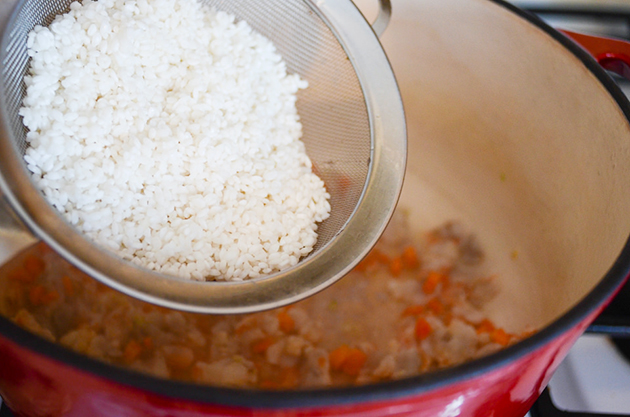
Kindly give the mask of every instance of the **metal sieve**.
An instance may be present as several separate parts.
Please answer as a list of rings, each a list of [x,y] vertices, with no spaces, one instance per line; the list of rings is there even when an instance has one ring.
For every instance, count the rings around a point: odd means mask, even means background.
[[[240,282],[197,282],[168,276],[138,267],[97,246],[68,224],[35,187],[23,160],[26,132],[18,113],[25,91],[23,80],[29,64],[26,45],[28,33],[37,25],[49,25],[56,15],[68,11],[71,0],[1,0],[0,5],[0,187],[4,198],[0,203],[0,233],[29,233],[44,241],[65,258],[96,279],[120,291],[143,300],[174,309],[217,314],[259,311],[292,303],[320,291],[343,276],[364,257],[378,239],[392,214],[402,186],[406,160],[406,133],[402,103],[393,73],[376,35],[385,29],[390,15],[389,0],[380,0],[380,14],[371,27],[350,0],[206,0],[207,4],[244,20],[274,43],[286,62],[289,72],[300,74],[310,85],[298,95],[298,110],[303,126],[303,140],[319,176],[323,179],[331,196],[331,216],[318,227],[319,240],[312,253],[292,268],[267,276]]]

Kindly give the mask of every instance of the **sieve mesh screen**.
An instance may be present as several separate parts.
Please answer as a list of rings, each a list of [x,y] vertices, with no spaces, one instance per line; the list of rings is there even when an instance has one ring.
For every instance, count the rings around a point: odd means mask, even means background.
[[[333,32],[304,0],[205,0],[205,4],[236,16],[238,20],[246,20],[250,26],[273,42],[284,59],[290,72],[296,73],[309,82],[309,88],[300,92],[298,100],[298,110],[303,126],[303,140],[316,172],[324,181],[331,196],[331,215],[318,229],[319,239],[313,253],[317,252],[339,232],[352,215],[360,199],[369,169],[372,142],[369,118],[362,90],[353,66]],[[8,122],[9,131],[0,136],[0,140],[12,140],[22,155],[28,146],[25,140],[25,129],[18,113],[25,93],[24,76],[28,69],[27,43],[28,33],[37,25],[48,26],[57,15],[69,10],[70,0],[27,0],[21,2],[14,19],[8,25],[0,55],[2,65],[1,80],[4,96],[0,98],[0,109]]]

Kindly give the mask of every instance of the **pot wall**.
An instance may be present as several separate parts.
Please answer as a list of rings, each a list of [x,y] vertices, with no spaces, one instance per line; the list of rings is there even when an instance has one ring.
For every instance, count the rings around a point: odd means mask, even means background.
[[[541,328],[565,313],[594,288],[615,261],[627,241],[630,224],[630,131],[627,118],[617,102],[582,60],[546,32],[501,5],[488,0],[399,0],[393,4],[394,15],[382,41],[396,74],[406,110],[409,135],[409,165],[401,204],[415,207],[417,226],[425,229],[452,218],[460,218],[477,233],[492,262],[491,272],[496,274],[502,285],[501,293],[488,311],[499,324],[518,332],[529,326]]]

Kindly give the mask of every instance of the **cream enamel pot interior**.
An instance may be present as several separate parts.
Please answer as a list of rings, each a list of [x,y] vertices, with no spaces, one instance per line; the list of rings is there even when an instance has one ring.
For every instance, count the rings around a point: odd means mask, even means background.
[[[541,21],[500,0],[398,0],[393,3],[393,18],[382,40],[402,91],[409,133],[409,164],[400,204],[411,207],[414,226],[424,229],[456,217],[475,230],[501,283],[501,293],[487,311],[497,323],[514,332],[528,325],[541,329],[536,334],[496,354],[454,368],[403,380],[352,388],[289,392],[248,391],[210,388],[156,379],[99,363],[38,339],[5,320],[0,320],[0,358],[0,394],[22,415],[41,415],[38,404],[52,404],[49,415],[105,415],[112,410],[128,416],[170,415],[309,416],[332,415],[361,416],[523,416],[548,382],[570,347],[626,280],[630,265],[630,104],[603,69],[583,49]]]
[[[497,4],[481,1],[424,1],[396,3],[393,23],[382,40],[402,91],[409,129],[409,166],[401,204],[411,197],[419,227],[427,227],[449,218],[462,218],[477,231],[495,264],[504,289],[491,310],[496,319],[508,327],[530,324],[540,328],[552,322],[582,299],[599,283],[626,244],[630,227],[630,137],[627,116],[627,100],[612,96],[596,75],[577,57],[549,34]]]

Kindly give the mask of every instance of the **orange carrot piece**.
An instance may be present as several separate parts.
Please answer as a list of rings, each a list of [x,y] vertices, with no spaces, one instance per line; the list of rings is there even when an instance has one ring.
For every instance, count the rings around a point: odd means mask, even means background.
[[[30,303],[34,306],[39,306],[43,304],[44,304],[44,299],[46,295],[47,292],[45,288],[41,285],[38,285],[31,287],[29,291],[29,299]]]
[[[178,347],[169,350],[166,354],[165,358],[167,365],[170,369],[177,370],[184,370],[188,368],[193,364],[194,360],[194,356],[193,352],[189,349]]]
[[[41,301],[43,305],[47,305],[56,301],[59,299],[59,294],[56,290],[52,290],[50,291],[45,293],[41,300]]]
[[[147,336],[142,340],[142,344],[145,349],[149,350],[153,348],[153,342],[152,338]]]
[[[498,344],[502,346],[506,346],[510,343],[511,336],[506,333],[503,329],[499,328],[493,331],[490,335],[490,337],[493,342]]]
[[[425,309],[423,305],[415,305],[407,307],[403,312],[402,315],[403,317],[419,315],[424,313]]]
[[[350,352],[350,348],[344,344],[335,349],[329,353],[329,358],[330,368],[333,370],[340,370],[343,364],[346,360]]]
[[[416,249],[412,246],[407,246],[404,250],[401,256],[402,261],[404,266],[409,269],[414,269],[419,267],[420,263]]]
[[[403,269],[403,263],[402,258],[398,257],[393,259],[392,259],[390,263],[389,264],[389,270],[392,276],[397,277],[402,273]]]
[[[440,273],[435,271],[431,271],[428,275],[423,285],[422,289],[425,294],[429,295],[434,293],[438,285],[444,279],[444,275]]]
[[[350,187],[352,184],[352,179],[349,177],[345,175],[341,175],[340,177],[339,175],[337,182],[341,192],[347,192]]]
[[[29,255],[23,260],[23,265],[26,272],[35,278],[37,278],[44,272],[45,268],[45,262],[40,258],[34,255]]]
[[[415,329],[415,335],[417,339],[421,341],[427,338],[431,334],[433,329],[426,319],[419,317],[416,322]]]
[[[495,327],[493,323],[489,320],[488,319],[484,319],[480,324],[476,326],[476,330],[477,334],[486,333],[492,333],[495,329]]]
[[[281,373],[280,380],[281,380],[280,384],[280,388],[286,389],[290,389],[294,388],[298,385],[300,373],[299,375],[299,369],[296,367],[290,367],[288,368],[283,368]]]
[[[384,265],[388,265],[391,261],[389,256],[378,249],[373,249],[375,250],[372,250],[373,255],[377,262],[378,262]]]
[[[537,330],[529,330],[522,332],[518,337],[518,338],[523,339],[527,338],[531,336],[536,333],[537,333]]]
[[[281,311],[277,316],[278,317],[279,325],[280,329],[285,333],[289,333],[293,331],[295,327],[295,323],[292,317],[285,311]]]
[[[355,266],[354,271],[359,272],[364,272],[371,267],[373,263],[366,257]]]
[[[67,276],[63,276],[62,279],[62,284],[64,289],[65,295],[71,297],[75,294],[75,289],[72,280]]]
[[[357,376],[365,363],[367,359],[367,355],[364,352],[357,348],[351,348],[348,352],[348,354],[345,360],[341,366],[341,371],[347,375],[352,376]]]
[[[275,343],[275,339],[270,336],[268,336],[259,341],[254,343],[251,348],[254,353],[256,353],[261,354],[266,352],[269,347]]]
[[[389,265],[391,259],[385,254],[378,249],[374,248],[355,268],[358,272],[364,272],[368,269],[377,264]]]
[[[196,365],[192,368],[191,374],[192,378],[195,382],[202,382],[202,381],[204,374],[203,370],[200,366]]]
[[[445,310],[445,306],[438,300],[434,298],[432,298],[427,304],[427,306],[429,310],[437,315],[443,314]]]
[[[141,345],[135,340],[130,340],[125,347],[123,354],[123,358],[126,363],[131,363],[139,357],[143,350]]]
[[[442,320],[445,325],[448,326],[449,326],[452,321],[453,317],[453,315],[451,312],[447,311],[442,315]]]
[[[323,368],[325,366],[326,362],[326,358],[324,356],[320,356],[317,361],[319,366]]]
[[[442,283],[442,292],[450,287],[450,282],[448,273],[443,273],[442,276],[441,285]]]
[[[271,390],[275,390],[280,389],[280,385],[278,382],[270,380],[263,380],[258,384],[259,388],[264,389]]]
[[[30,274],[23,268],[19,268],[9,272],[8,277],[9,280],[25,283],[31,283],[33,282],[37,279],[34,275]]]

